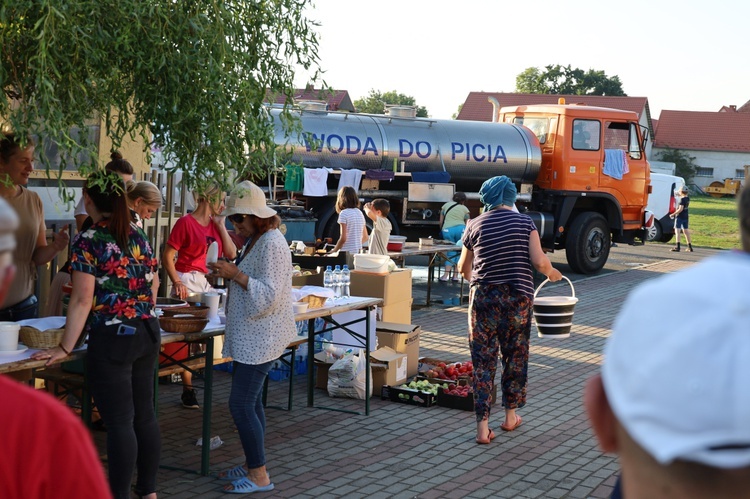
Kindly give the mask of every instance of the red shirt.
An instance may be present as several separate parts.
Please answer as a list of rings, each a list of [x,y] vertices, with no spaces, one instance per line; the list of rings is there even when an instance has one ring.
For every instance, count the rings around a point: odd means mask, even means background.
[[[208,270],[206,266],[206,255],[209,245],[215,240],[218,245],[218,254],[223,256],[223,247],[219,232],[211,217],[208,226],[202,226],[192,215],[188,214],[177,220],[169,236],[167,244],[179,252],[174,268],[179,272],[184,273],[195,271],[208,275]]]
[[[16,381],[0,375],[0,398],[3,402],[3,407],[0,411],[0,486],[0,498],[52,498],[85,497],[108,498],[112,497],[103,469],[90,435],[81,422],[70,410],[47,393],[34,390]]]

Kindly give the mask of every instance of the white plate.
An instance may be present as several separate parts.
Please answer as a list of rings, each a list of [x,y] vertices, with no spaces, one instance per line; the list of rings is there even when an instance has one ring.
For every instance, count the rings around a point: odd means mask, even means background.
[[[13,355],[24,352],[24,351],[28,350],[28,347],[22,344],[18,344],[18,346],[16,350],[4,351],[0,351],[0,356],[7,355]]]

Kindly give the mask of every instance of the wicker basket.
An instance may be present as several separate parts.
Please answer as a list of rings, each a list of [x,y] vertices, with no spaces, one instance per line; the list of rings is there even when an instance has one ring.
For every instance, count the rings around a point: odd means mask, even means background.
[[[166,309],[162,309],[162,317],[172,317],[176,315],[188,314],[196,317],[203,318],[207,318],[209,313],[210,307],[206,306],[200,306],[192,305],[185,307],[178,307]]]
[[[209,322],[209,319],[192,316],[190,317],[160,317],[159,322],[160,326],[164,331],[174,333],[193,333],[202,331]]]
[[[43,349],[56,347],[62,340],[64,332],[64,328],[54,329],[50,329],[43,331],[30,326],[21,326],[19,332],[19,338],[21,343],[30,348],[35,349]]]
[[[314,295],[308,295],[298,301],[309,303],[308,304],[308,309],[315,309],[323,307],[327,299],[328,298]]]

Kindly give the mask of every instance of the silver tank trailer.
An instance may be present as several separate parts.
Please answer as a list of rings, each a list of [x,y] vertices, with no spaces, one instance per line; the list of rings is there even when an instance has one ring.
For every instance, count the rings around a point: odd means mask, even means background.
[[[280,145],[286,144],[293,153],[293,161],[310,168],[321,167],[348,169],[392,169],[394,157],[400,170],[403,161],[407,172],[447,171],[458,190],[477,191],[485,180],[496,175],[506,175],[517,183],[534,183],[541,166],[541,151],[537,138],[527,128],[513,124],[416,118],[408,118],[320,111],[299,111],[303,133],[293,137],[285,137],[279,122],[279,109],[270,109],[276,128],[275,142]]]

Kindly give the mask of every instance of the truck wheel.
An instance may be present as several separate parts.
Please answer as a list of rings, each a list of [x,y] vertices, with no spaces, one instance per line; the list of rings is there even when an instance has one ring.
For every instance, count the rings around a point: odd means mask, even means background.
[[[670,232],[664,232],[660,239],[659,239],[662,243],[666,243],[670,242],[673,238],[674,236],[674,232],[672,231],[668,231]]]
[[[647,229],[647,236],[646,240],[650,242],[653,241],[660,241],[663,236],[663,232],[660,224],[658,220],[654,220],[653,224],[651,228]]]
[[[608,258],[610,247],[610,232],[605,219],[601,214],[593,212],[583,212],[573,222],[567,238],[566,249],[566,258],[572,270],[577,273],[588,274],[595,273],[602,269]]]

